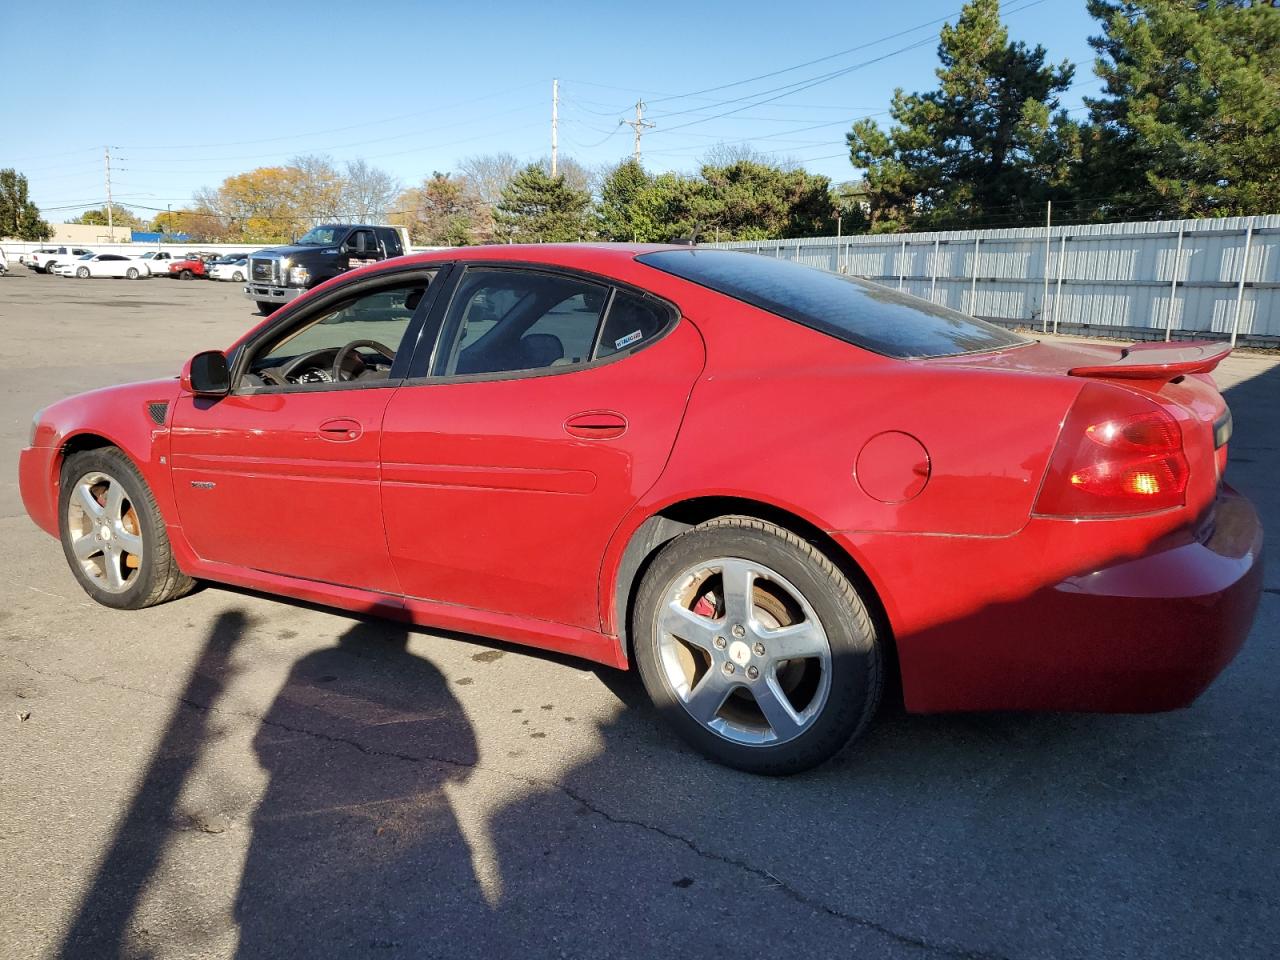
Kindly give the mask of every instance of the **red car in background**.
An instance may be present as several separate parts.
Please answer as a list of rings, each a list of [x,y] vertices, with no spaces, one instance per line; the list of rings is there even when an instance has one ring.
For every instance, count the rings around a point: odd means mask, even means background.
[[[169,276],[185,280],[208,277],[208,269],[205,259],[193,255],[186,258],[175,260],[168,265]]]
[[[96,601],[132,609],[175,598],[201,578],[561,651],[622,668],[635,664],[662,715],[708,757],[750,771],[787,774],[820,763],[868,725],[887,682],[899,683],[907,709],[1151,711],[1188,705],[1233,658],[1249,630],[1261,589],[1261,527],[1252,506],[1222,480],[1232,419],[1209,373],[1229,350],[1216,344],[1045,344],[885,287],[749,254],[679,246],[482,246],[402,258],[346,274],[297,298],[229,348],[195,355],[179,378],[117,387],[59,401],[37,415],[19,470],[24,501],[35,522],[60,540],[74,575]]]

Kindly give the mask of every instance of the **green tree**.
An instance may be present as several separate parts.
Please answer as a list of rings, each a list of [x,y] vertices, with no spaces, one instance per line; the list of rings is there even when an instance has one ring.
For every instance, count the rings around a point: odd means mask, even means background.
[[[655,189],[655,181],[635,159],[628,159],[620,163],[607,173],[601,186],[601,197],[598,205],[599,231],[603,238],[616,241],[655,242],[670,239],[660,221],[660,199]]]
[[[144,224],[142,220],[129,209],[117,204],[111,204],[111,222],[114,226],[124,228],[141,228]],[[79,216],[67,221],[68,223],[104,226],[108,224],[108,210],[106,204],[103,207],[86,211]]]
[[[822,235],[835,229],[835,211],[829,178],[797,169],[789,170],[755,160],[740,160],[721,165],[705,164],[695,178],[667,172],[652,179],[631,206],[643,212],[643,225],[652,224],[650,235],[639,238],[660,241],[692,236],[702,240],[745,240]]]
[[[791,238],[821,235],[834,231],[835,211],[829,178],[799,169],[789,170],[749,160],[744,160],[720,167],[707,165],[702,168],[701,176],[705,184],[700,211],[702,218],[702,239],[711,239],[717,229],[721,238],[746,240],[785,237]]]
[[[1111,216],[1154,217],[1220,216],[1271,213],[1280,208],[1280,31],[1280,10],[1272,3],[1243,0],[1087,0],[1090,14],[1101,21],[1102,34],[1089,40],[1099,55],[1094,68],[1106,83],[1104,96],[1086,100],[1092,114],[1083,170],[1087,182],[1105,184],[1109,199],[1101,212]]]
[[[27,178],[12,168],[0,169],[0,237],[5,237],[31,241],[47,240],[54,235],[48,223],[41,218],[38,207],[29,199]]]
[[[987,226],[1023,222],[1042,213],[1044,201],[1069,189],[1073,159],[1079,155],[1080,129],[1058,108],[1058,95],[1071,84],[1074,68],[1069,62],[1046,66],[1044,49],[1011,42],[999,16],[999,0],[968,0],[955,24],[942,27],[939,48],[938,89],[925,93],[895,92],[891,107],[894,125],[887,133],[871,120],[858,121],[847,136],[853,166],[866,169],[871,223],[874,231],[900,230],[907,226]]]
[[[587,192],[574,189],[567,184],[563,176],[552,177],[536,163],[526,167],[511,180],[503,190],[495,215],[499,237],[516,242],[544,243],[549,242],[571,242],[587,239],[591,231],[588,216],[591,199]]]

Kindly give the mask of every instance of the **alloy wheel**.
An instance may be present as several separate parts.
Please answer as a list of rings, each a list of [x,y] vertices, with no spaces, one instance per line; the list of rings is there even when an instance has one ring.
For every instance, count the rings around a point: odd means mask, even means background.
[[[140,574],[145,549],[138,514],[125,488],[110,475],[94,470],[84,475],[74,484],[67,508],[67,528],[70,535],[71,551],[85,574],[97,586],[108,593],[121,593],[129,589]]]
[[[821,712],[831,688],[832,655],[828,636],[809,602],[796,587],[767,565],[739,558],[717,558],[685,570],[672,581],[657,618],[659,660],[664,678],[685,710],[701,725],[729,741],[750,746],[774,745],[794,739],[809,729]]]

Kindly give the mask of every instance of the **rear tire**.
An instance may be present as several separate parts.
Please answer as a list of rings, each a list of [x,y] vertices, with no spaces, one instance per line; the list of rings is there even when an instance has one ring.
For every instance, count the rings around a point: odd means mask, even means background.
[[[118,448],[108,447],[72,454],[62,465],[58,513],[60,537],[67,562],[85,592],[98,603],[118,609],[142,609],[185,595],[194,587],[194,581],[179,570],[173,556],[158,506],[146,482],[131,461]]]
[[[138,268],[130,267],[126,273],[126,277],[131,280],[135,280],[139,278],[140,274]]]
[[[713,761],[748,772],[769,775],[795,774],[825,762],[865,729],[880,702],[884,671],[882,649],[866,605],[851,583],[826,555],[792,532],[757,519],[733,515],[704,522],[669,542],[652,561],[637,594],[632,631],[635,660],[646,689],[661,714],[684,739]]]

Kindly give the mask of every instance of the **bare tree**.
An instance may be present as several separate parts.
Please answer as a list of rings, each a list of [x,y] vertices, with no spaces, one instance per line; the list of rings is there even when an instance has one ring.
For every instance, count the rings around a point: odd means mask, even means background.
[[[497,154],[475,155],[463,159],[458,166],[459,171],[470,183],[476,193],[484,203],[490,207],[496,206],[502,198],[503,190],[525,165],[513,155],[509,153],[495,153]]]
[[[584,192],[593,197],[597,197],[607,172],[607,168],[595,167],[587,167],[570,157],[560,156],[557,160],[557,174],[564,178],[566,186],[575,191]],[[546,173],[550,173],[550,156],[544,156],[536,162]]]
[[[799,163],[792,158],[779,158],[761,151],[748,142],[731,143],[724,140],[710,147],[703,155],[701,161],[702,165],[716,167],[727,167],[742,162],[749,162],[790,171],[799,168]]]
[[[362,160],[347,162],[341,191],[343,216],[357,222],[367,222],[380,223],[386,220],[401,189],[401,183],[389,173]]]

